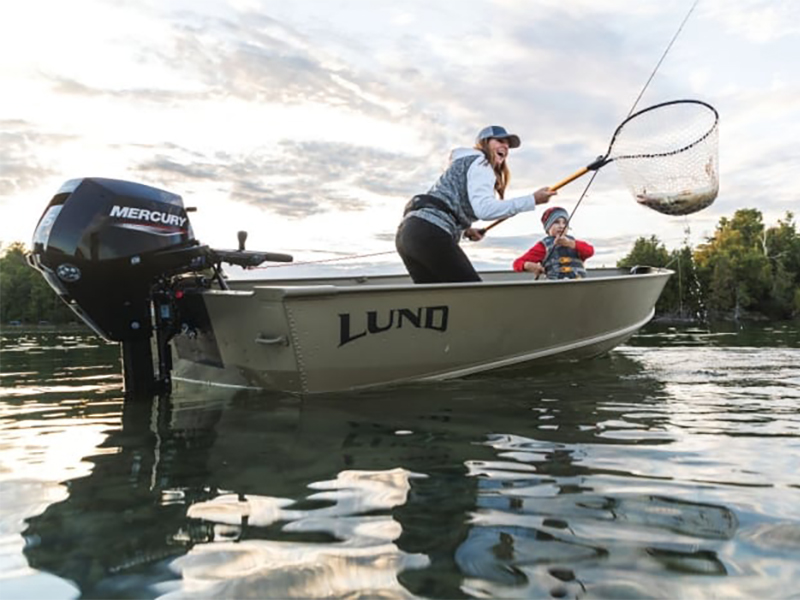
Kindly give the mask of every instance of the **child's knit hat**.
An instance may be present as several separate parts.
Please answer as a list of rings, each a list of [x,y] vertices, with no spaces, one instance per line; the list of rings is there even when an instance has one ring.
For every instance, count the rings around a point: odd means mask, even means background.
[[[567,221],[569,221],[569,213],[564,208],[555,206],[547,209],[543,214],[541,219],[546,233],[549,233],[550,228],[556,220],[563,217]]]

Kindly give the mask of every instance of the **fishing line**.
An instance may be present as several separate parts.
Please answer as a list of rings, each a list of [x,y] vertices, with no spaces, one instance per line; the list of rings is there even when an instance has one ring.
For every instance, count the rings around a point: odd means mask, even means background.
[[[686,23],[700,0],[695,0],[658,61],[634,102],[627,116],[627,119],[632,115],[641,99],[657,72],[676,40],[682,31]],[[565,227],[564,232],[565,234],[573,217],[592,184],[598,172],[599,171],[595,170],[584,189],[577,202],[570,214]]]

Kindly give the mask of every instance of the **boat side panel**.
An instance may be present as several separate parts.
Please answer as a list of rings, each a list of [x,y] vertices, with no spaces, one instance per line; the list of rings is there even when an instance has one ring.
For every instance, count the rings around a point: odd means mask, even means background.
[[[263,388],[302,392],[301,377],[291,331],[280,294],[262,294],[235,292],[207,292],[203,296],[208,317],[213,324],[217,352],[226,370],[235,372],[239,383]],[[192,341],[184,339],[175,344],[179,359],[193,360],[191,355]]]
[[[310,392],[344,389],[426,377],[446,377],[450,373],[475,372],[499,363],[511,364],[532,357],[553,357],[565,351],[600,344],[603,349],[609,340],[629,337],[631,325],[646,322],[669,275],[615,278],[607,280],[547,282],[524,286],[481,285],[450,291],[414,286],[388,290],[371,289],[360,294],[348,293],[286,297],[287,314],[294,325],[293,340],[299,363],[303,366],[303,391]]]

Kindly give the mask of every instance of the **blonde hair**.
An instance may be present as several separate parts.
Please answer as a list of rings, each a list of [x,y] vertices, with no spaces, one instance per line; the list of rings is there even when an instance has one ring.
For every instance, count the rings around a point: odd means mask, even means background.
[[[504,194],[511,178],[510,170],[505,160],[500,166],[495,166],[493,154],[489,147],[488,143],[490,138],[485,138],[476,143],[474,149],[481,151],[484,155],[485,159],[492,168],[495,174],[496,179],[494,188],[500,199],[504,199]]]

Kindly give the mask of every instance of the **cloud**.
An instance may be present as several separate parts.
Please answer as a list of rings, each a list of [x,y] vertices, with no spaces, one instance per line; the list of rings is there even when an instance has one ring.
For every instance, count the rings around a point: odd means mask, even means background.
[[[106,96],[168,106],[235,98],[250,104],[302,105],[315,102],[388,122],[401,116],[404,124],[419,131],[421,138],[432,151],[426,171],[391,153],[376,154],[365,148],[360,150],[361,176],[349,176],[350,184],[368,193],[406,196],[429,184],[452,145],[469,145],[476,130],[490,122],[502,121],[520,131],[526,143],[516,162],[536,164],[539,173],[558,173],[580,167],[602,150],[620,113],[611,101],[598,102],[590,96],[613,88],[611,76],[624,70],[608,68],[598,56],[620,45],[619,36],[604,30],[597,36],[598,23],[565,18],[563,11],[542,9],[531,27],[519,25],[514,12],[497,12],[498,23],[476,52],[463,53],[462,38],[439,39],[405,27],[386,36],[389,49],[351,66],[341,59],[369,49],[365,42],[335,34],[311,42],[309,34],[270,17],[250,13],[227,19],[185,14],[168,29],[172,37],[163,45],[138,49],[140,62],[156,63],[175,74],[173,88],[139,87],[104,89],[61,77],[51,79],[57,91],[74,95]],[[295,214],[307,214],[308,209],[287,206],[300,197],[299,193],[275,194],[265,176],[247,174],[248,180],[234,186],[238,198],[254,204],[263,197]],[[304,160],[313,170],[300,173],[325,184],[337,176],[332,172],[347,153],[337,144],[309,144]],[[196,178],[209,164],[170,165],[168,156],[142,165],[141,170],[159,170]],[[353,197],[340,205],[346,211],[360,205]],[[230,168],[227,176],[237,175],[248,161],[239,158],[240,168]],[[592,31],[601,42],[590,47],[586,41]],[[532,184],[521,171],[520,183],[529,188]],[[270,171],[269,157],[256,167]],[[574,69],[568,78],[562,77],[566,64]],[[479,27],[469,33],[479,42]],[[553,43],[530,45],[529,39]],[[562,48],[570,47],[570,55],[564,58]],[[565,110],[574,115],[566,123]],[[310,183],[301,177],[296,184]],[[530,89],[543,93],[530,96]]]
[[[45,161],[39,158],[40,148],[66,141],[70,136],[42,133],[32,124],[23,120],[0,120],[0,197],[6,196],[10,197],[21,191],[37,189],[43,178],[50,177],[55,173],[55,169]]]
[[[371,95],[380,90],[368,84],[368,80],[360,81],[358,73],[328,57],[302,34],[285,24],[261,14],[247,13],[234,20],[193,17],[190,23],[174,23],[170,45],[155,50],[150,58],[203,85],[206,97],[237,98],[250,102],[285,103],[321,103],[333,106],[343,106],[384,118],[388,116],[387,109],[361,89],[368,88]]]
[[[203,100],[207,97],[202,92],[182,92],[174,90],[143,87],[131,87],[117,88],[94,86],[72,79],[58,75],[47,75],[43,77],[50,83],[52,93],[67,96],[75,96],[87,98],[104,98],[127,101],[139,105],[146,103],[159,106],[170,106],[180,102],[186,102]]]
[[[793,37],[800,34],[800,5],[794,0],[738,0],[736,10],[732,10],[728,0],[712,0],[705,11],[730,31],[748,41],[760,44],[765,44],[786,37]]]
[[[368,208],[370,202],[359,193],[404,199],[417,192],[420,180],[432,179],[431,169],[412,155],[382,151],[374,148],[342,143],[282,141],[272,149],[260,149],[247,155],[222,153],[207,157],[187,149],[174,146],[161,148],[154,158],[142,160],[133,170],[168,187],[187,179],[216,185],[229,191],[232,200],[254,205],[290,218],[300,218],[331,211],[341,212],[358,211]]]
[[[183,103],[237,99],[250,103],[268,103],[291,105],[318,103],[334,107],[338,106],[383,119],[390,118],[392,104],[384,94],[384,86],[371,74],[363,74],[331,56],[290,26],[259,13],[242,13],[234,18],[211,17],[192,13],[171,14],[157,43],[134,45],[126,57],[129,64],[120,66],[130,74],[128,78],[88,76],[79,69],[72,70],[75,77],[43,68],[38,75],[50,82],[53,93],[84,97],[104,97],[151,103],[168,107]],[[154,79],[159,83],[141,84]]]
[[[127,177],[209,198],[204,214],[227,218],[266,211],[288,218],[283,232],[329,227],[338,217],[363,229],[362,239],[391,243],[394,220],[408,196],[425,191],[440,173],[451,147],[471,145],[476,131],[488,124],[502,124],[522,136],[523,146],[511,154],[511,195],[556,182],[605,152],[615,127],[622,121],[688,9],[667,4],[544,0],[534,6],[519,0],[446,4],[409,0],[400,6],[341,0],[333,10],[327,3],[178,3],[107,5],[89,2],[109,25],[101,29],[76,19],[69,28],[52,26],[47,36],[62,53],[45,52],[22,35],[14,41],[26,49],[20,62],[3,68],[13,92],[0,99],[6,116],[17,117],[3,128],[0,176],[0,198],[7,203],[20,196],[17,191],[51,184],[55,172],[83,170],[86,164],[110,177]],[[703,0],[638,106],[694,94],[720,109],[722,189],[718,201],[692,223],[707,222],[755,202],[769,214],[789,208],[797,198],[788,176],[799,162],[797,144],[785,135],[797,116],[798,79],[792,64],[799,10],[790,2]],[[586,234],[655,231],[678,238],[681,225],[640,215],[635,204],[617,214],[618,199],[627,193],[612,165],[596,179],[582,215],[598,209]],[[563,190],[559,201],[570,207],[587,184],[589,175]]]

